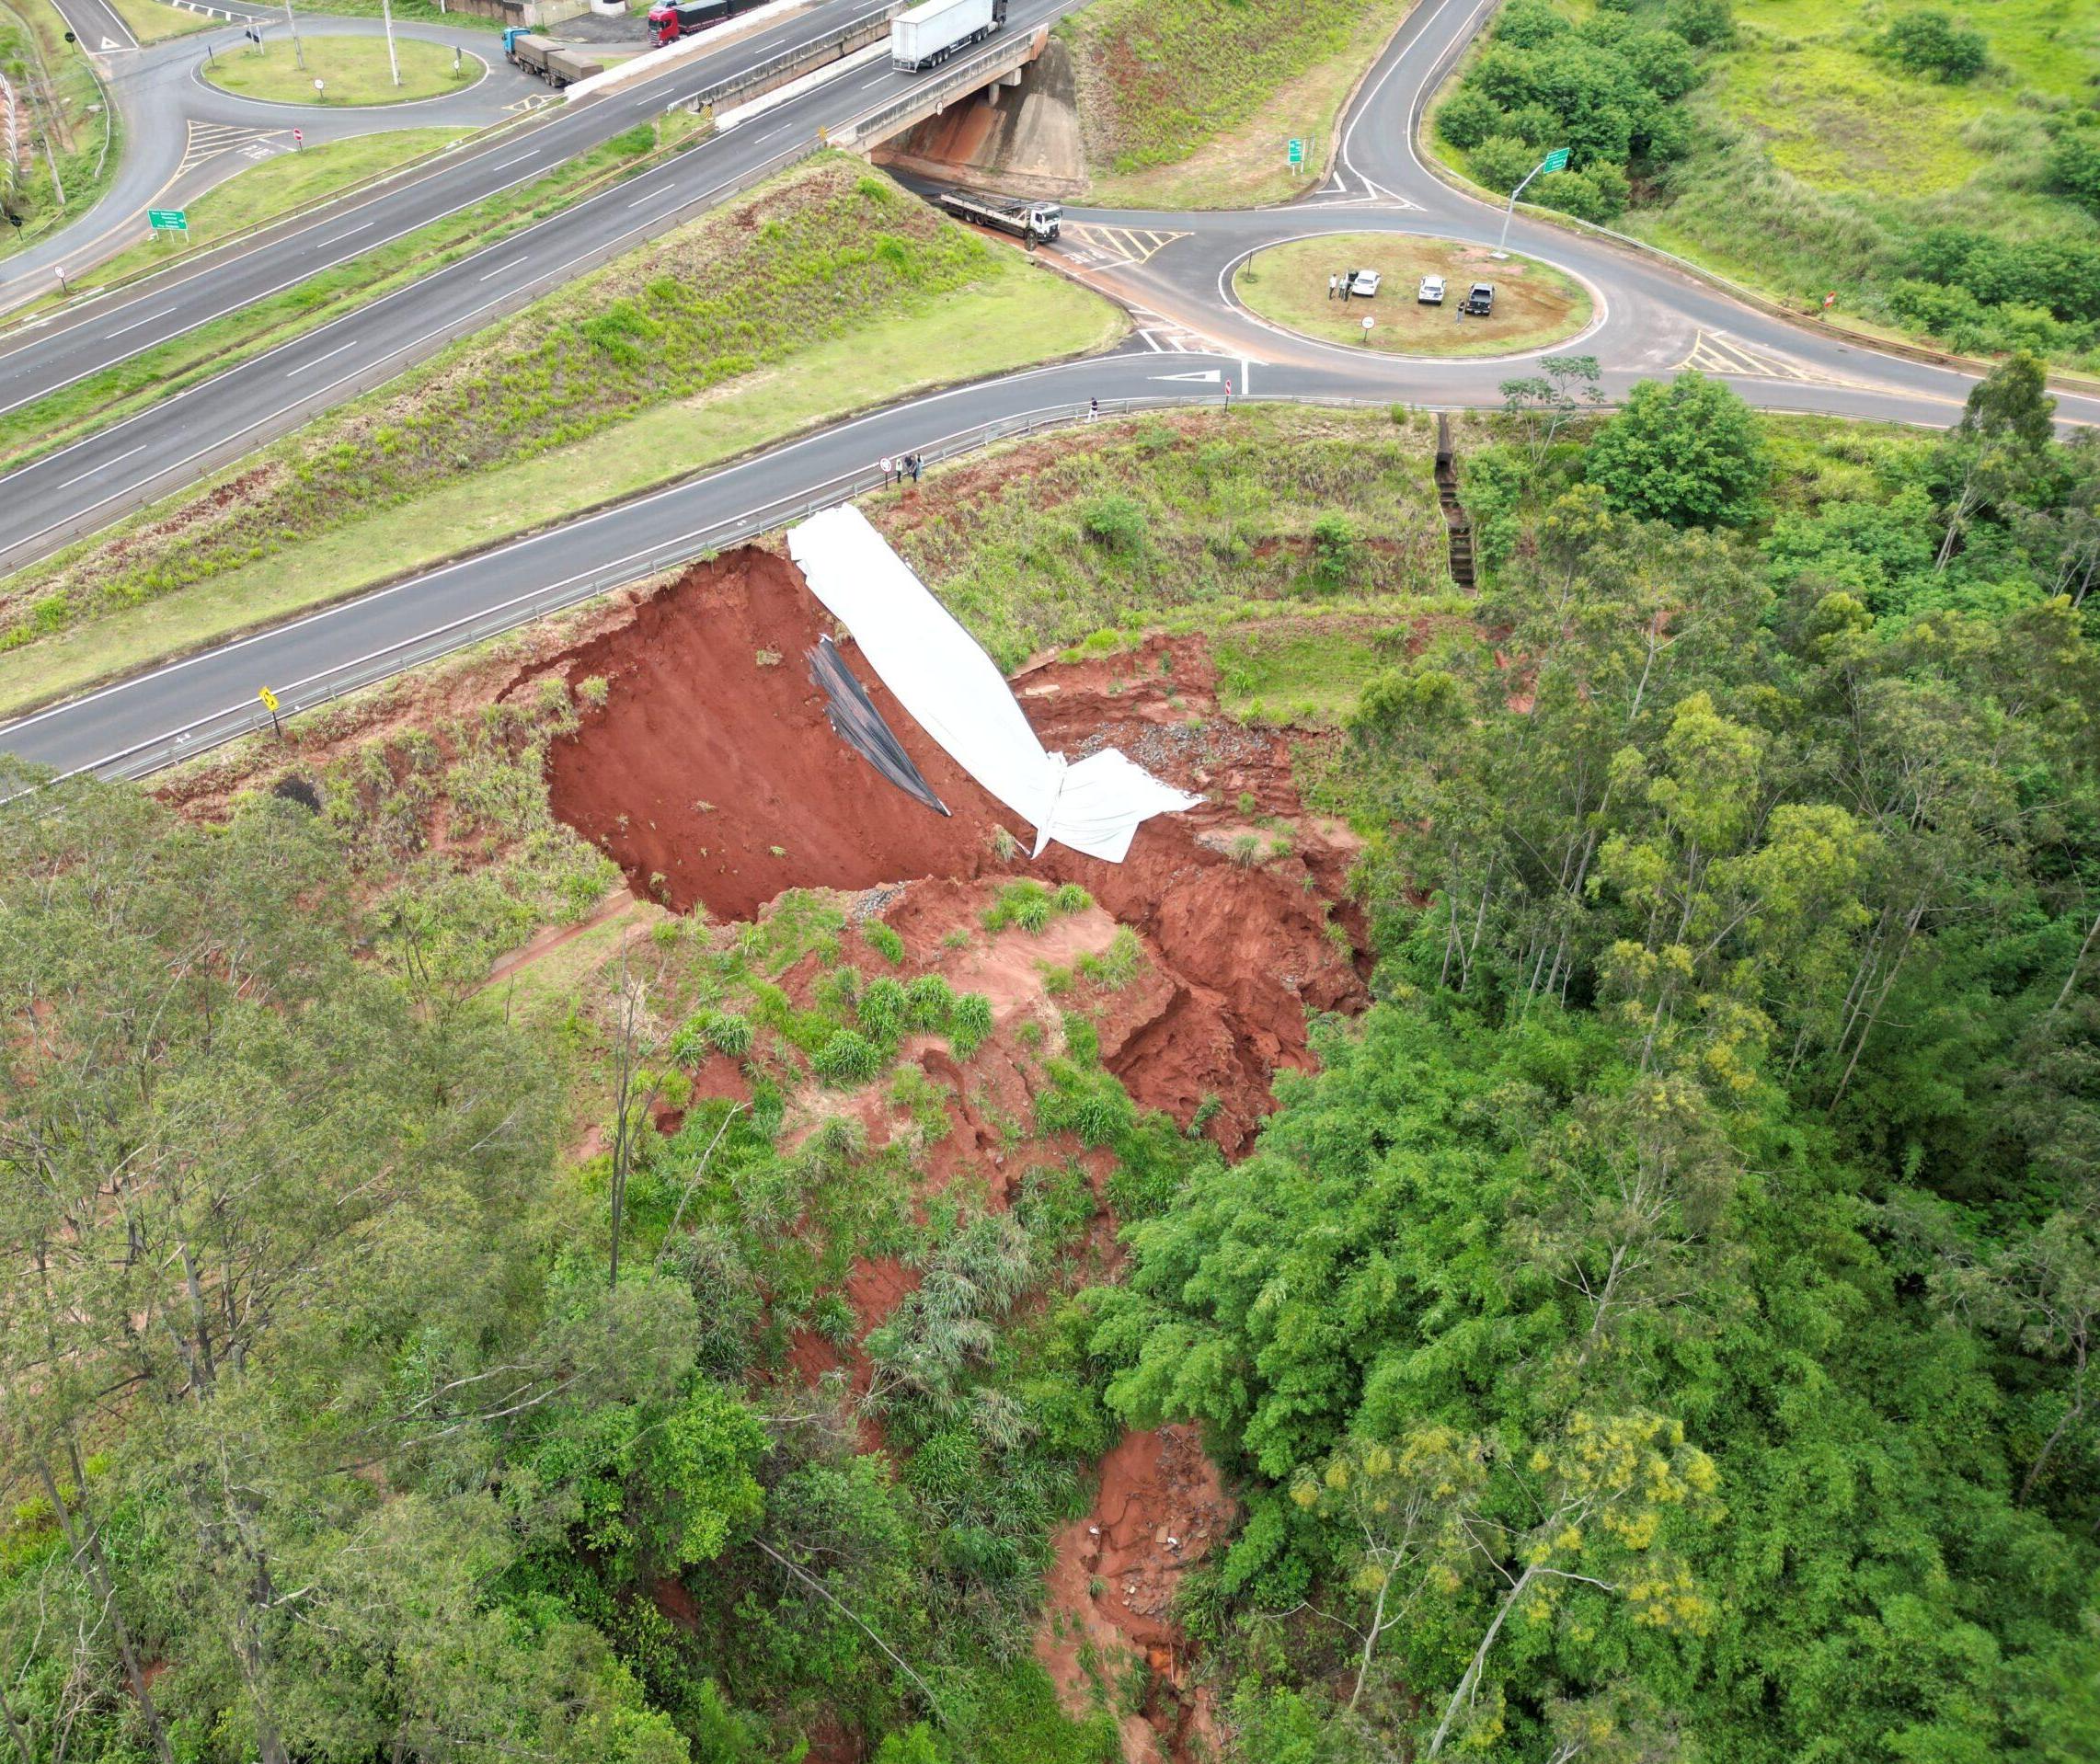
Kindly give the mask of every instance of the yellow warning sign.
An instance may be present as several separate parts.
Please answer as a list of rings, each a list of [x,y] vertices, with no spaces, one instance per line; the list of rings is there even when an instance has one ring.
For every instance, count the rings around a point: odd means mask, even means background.
[[[258,689],[258,697],[269,711],[275,713],[279,707],[279,701],[277,695],[266,686]]]

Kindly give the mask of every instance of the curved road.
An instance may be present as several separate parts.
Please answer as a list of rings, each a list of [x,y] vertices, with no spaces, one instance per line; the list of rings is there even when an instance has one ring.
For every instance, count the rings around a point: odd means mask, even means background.
[[[0,728],[0,744],[37,763],[139,773],[251,726],[258,687],[270,685],[290,709],[325,697],[339,685],[449,647],[800,511],[798,505],[866,488],[878,457],[967,446],[981,426],[1063,418],[1093,397],[1110,409],[1237,396],[1466,405],[1499,403],[1498,383],[1521,369],[1506,359],[1427,361],[1323,344],[1270,328],[1234,300],[1229,275],[1248,251],[1273,241],[1331,232],[1396,231],[1494,244],[1501,214],[1447,188],[1418,161],[1413,143],[1418,109],[1486,10],[1486,0],[1423,0],[1365,82],[1346,125],[1334,177],[1312,200],[1248,213],[1132,214],[1067,209],[1067,235],[1052,252],[1066,270],[1126,302],[1140,331],[1114,353],[962,387],[863,416],[745,462],[412,578],[281,627],[155,670]],[[1971,382],[1957,372],[1883,355],[1748,308],[1663,263],[1519,216],[1509,232],[1510,247],[1564,267],[1598,292],[1601,312],[1578,349],[1600,357],[1611,393],[1689,364],[1725,373],[1750,401],[1773,407],[1940,425],[1953,419]],[[851,75],[808,96],[834,120],[866,112],[873,82]],[[2059,413],[2071,422],[2100,421],[2100,399],[2063,397]],[[647,180],[619,189],[632,201]]]
[[[209,55],[247,52],[242,32],[250,15],[260,21],[272,54],[290,51],[281,13],[212,0],[220,10],[239,13],[235,22],[143,47],[108,0],[55,0],[62,13],[93,59],[123,123],[122,160],[110,186],[95,206],[57,233],[0,261],[0,312],[54,291],[56,267],[75,275],[145,235],[147,207],[179,207],[224,179],[263,159],[294,149],[294,129],[309,146],[384,131],[424,127],[481,128],[547,88],[506,63],[492,32],[420,24],[399,24],[396,33],[458,48],[489,64],[488,74],[459,94],[397,106],[328,109],[250,100],[216,88],[198,76]],[[306,15],[299,25],[303,41],[331,35],[378,35],[383,29],[378,20]]]

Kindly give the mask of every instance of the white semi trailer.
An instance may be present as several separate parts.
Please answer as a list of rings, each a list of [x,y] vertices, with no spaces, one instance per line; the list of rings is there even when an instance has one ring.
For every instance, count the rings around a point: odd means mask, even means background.
[[[919,72],[935,67],[1000,29],[1005,21],[1007,0],[927,0],[898,15],[891,22],[891,52],[893,66],[901,71]]]

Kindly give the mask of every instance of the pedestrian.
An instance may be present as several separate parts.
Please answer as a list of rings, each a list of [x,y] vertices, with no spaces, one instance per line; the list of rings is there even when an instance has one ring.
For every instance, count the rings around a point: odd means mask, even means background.
[[[910,456],[910,464],[912,479],[915,485],[920,479],[923,466],[923,455],[915,452]]]
[[[1338,275],[1331,273],[1328,280],[1327,292],[1327,297],[1331,302],[1337,297],[1339,282]]]
[[[1090,422],[1097,419],[1099,413],[1098,397],[1090,397],[1088,418]]]

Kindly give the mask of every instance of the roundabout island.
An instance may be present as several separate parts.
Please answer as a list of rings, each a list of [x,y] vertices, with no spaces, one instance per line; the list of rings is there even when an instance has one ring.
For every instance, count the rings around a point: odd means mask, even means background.
[[[374,36],[307,34],[302,40],[303,62],[287,40],[271,40],[259,51],[247,46],[220,54],[198,71],[209,85],[250,99],[330,109],[404,104],[463,92],[487,75],[488,64],[480,58],[443,44],[396,33],[394,43],[400,80],[396,85],[384,40]]]
[[[1459,358],[1518,354],[1552,347],[1583,334],[1595,317],[1594,301],[1580,282],[1550,264],[1512,253],[1498,258],[1487,246],[1394,233],[1321,235],[1260,247],[1241,262],[1232,276],[1233,293],[1250,314],[1276,326],[1317,340],[1394,356]],[[1489,312],[1467,311],[1468,295],[1477,283],[1493,289]],[[1365,271],[1376,274],[1375,292],[1368,297],[1346,292],[1352,274],[1363,287]]]

